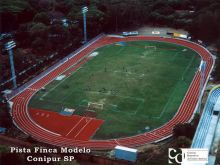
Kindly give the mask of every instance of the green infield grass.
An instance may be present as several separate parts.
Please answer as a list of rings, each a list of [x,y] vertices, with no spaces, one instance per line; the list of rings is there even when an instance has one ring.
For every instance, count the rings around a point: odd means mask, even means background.
[[[200,63],[200,56],[195,52],[185,47],[169,43],[149,41],[134,41],[121,44],[112,44],[99,48],[94,51],[97,55],[93,57],[74,72],[60,81],[55,80],[46,86],[46,90],[37,92],[31,100],[28,106],[47,110],[60,112],[63,107],[75,109],[74,114],[83,115],[87,114],[91,112],[96,115],[96,118],[105,120],[104,123],[92,138],[97,139],[104,139],[124,137],[139,134],[153,129],[162,125],[170,120],[176,113],[191,82]]]

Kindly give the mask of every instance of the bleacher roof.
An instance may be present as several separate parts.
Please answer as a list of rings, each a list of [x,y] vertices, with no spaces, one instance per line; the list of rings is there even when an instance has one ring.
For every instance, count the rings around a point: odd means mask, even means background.
[[[131,152],[135,152],[136,154],[137,150],[137,149],[130,148],[122,146],[118,146],[118,145],[114,148],[117,149]]]
[[[214,106],[213,110],[216,111],[220,111],[220,96]]]

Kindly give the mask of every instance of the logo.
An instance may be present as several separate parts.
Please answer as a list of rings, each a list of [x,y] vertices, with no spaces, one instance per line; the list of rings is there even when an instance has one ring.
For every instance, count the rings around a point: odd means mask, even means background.
[[[178,149],[170,148],[168,150],[168,163],[171,164],[175,164],[190,165],[194,165],[198,163],[204,164],[208,163],[208,149],[200,148],[182,148]]]
[[[177,164],[175,163],[180,164],[182,163],[182,159],[183,155],[182,154],[182,150],[181,149],[177,149],[177,150],[173,148],[169,148],[168,151],[168,163],[171,164]]]

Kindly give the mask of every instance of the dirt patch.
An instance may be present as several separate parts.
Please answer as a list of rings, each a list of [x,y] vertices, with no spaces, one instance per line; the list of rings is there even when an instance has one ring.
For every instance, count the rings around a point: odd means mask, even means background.
[[[97,117],[97,113],[94,111],[85,111],[83,115],[83,116],[87,117],[96,118]]]

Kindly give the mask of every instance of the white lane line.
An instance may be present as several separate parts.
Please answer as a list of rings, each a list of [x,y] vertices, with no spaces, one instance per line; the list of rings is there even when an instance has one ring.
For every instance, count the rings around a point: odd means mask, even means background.
[[[82,131],[82,130],[94,119],[90,118],[87,122],[80,130],[74,137],[75,139]]]
[[[71,127],[73,128],[65,135],[67,136],[71,133],[74,128],[76,128],[77,124],[78,126],[79,124],[84,118],[85,117],[82,117],[75,126]]]

